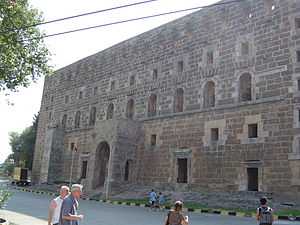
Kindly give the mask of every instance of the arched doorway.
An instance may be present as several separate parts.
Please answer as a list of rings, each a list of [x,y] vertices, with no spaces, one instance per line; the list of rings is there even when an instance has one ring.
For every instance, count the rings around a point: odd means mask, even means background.
[[[108,175],[108,167],[110,155],[110,148],[109,144],[105,141],[99,144],[96,150],[95,164],[94,177],[94,188],[103,187],[106,179]]]

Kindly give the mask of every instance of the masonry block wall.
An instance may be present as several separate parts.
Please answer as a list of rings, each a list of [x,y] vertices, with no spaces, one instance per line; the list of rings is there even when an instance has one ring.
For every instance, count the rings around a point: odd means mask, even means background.
[[[96,138],[95,127],[102,121],[110,121],[118,124],[123,120],[133,120],[140,124],[141,129],[136,140],[130,136],[128,143],[136,142],[135,153],[128,154],[135,157],[134,163],[120,170],[120,178],[128,176],[128,171],[135,171],[129,182],[137,184],[151,185],[180,190],[263,191],[289,194],[300,190],[300,131],[299,127],[300,91],[300,2],[296,0],[248,0],[237,3],[229,3],[201,10],[128,40],[56,71],[54,75],[46,78],[44,88],[34,160],[33,179],[37,182],[41,182],[41,171],[45,150],[47,129],[55,127],[64,128],[63,169],[60,180],[66,179],[70,176],[71,144],[75,144],[78,149],[74,157],[74,179],[87,183],[96,173],[90,173],[91,177],[81,179],[83,159],[88,161],[88,171],[97,145],[106,138],[106,134]],[[120,167],[129,165],[124,157]],[[122,134],[110,133],[112,137],[122,137]],[[115,170],[111,167],[107,170]]]

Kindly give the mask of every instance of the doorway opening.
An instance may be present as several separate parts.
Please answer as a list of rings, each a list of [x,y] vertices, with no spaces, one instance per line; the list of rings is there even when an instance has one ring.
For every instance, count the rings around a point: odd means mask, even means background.
[[[177,183],[188,183],[188,160],[185,158],[181,159],[177,159],[177,164],[178,172]]]
[[[258,168],[247,168],[248,182],[248,191],[258,191]]]
[[[95,173],[94,182],[94,188],[101,187],[103,187],[108,174],[108,164],[110,156],[110,147],[108,143],[106,142],[101,142],[98,146],[96,152],[95,170],[94,175]]]
[[[86,161],[82,161],[81,174],[81,179],[86,179],[87,175],[87,169],[88,161],[84,160]]]

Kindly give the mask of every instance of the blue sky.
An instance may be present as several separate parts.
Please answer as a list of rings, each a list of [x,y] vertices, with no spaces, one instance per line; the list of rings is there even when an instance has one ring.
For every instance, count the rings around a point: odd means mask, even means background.
[[[178,14],[155,18],[92,30],[55,37],[45,39],[46,44],[52,54],[52,59],[51,64],[57,69],[65,66],[75,61],[100,51],[129,38],[139,34],[187,14],[188,13],[180,13]],[[8,133],[12,131],[20,132],[26,127],[31,125],[33,117],[39,110],[41,100],[43,85],[42,77],[38,82],[25,89],[20,89],[18,93],[12,93],[9,98],[0,93],[0,144],[1,148],[0,153],[0,163],[4,161],[7,156],[11,151],[9,144],[9,138]],[[40,27],[45,33],[49,34],[82,27],[96,25],[126,19],[186,8],[208,5],[217,2],[216,0],[158,0],[160,1],[134,7],[85,17],[59,23],[45,25]],[[87,0],[83,1],[75,0],[30,0],[31,4],[42,12],[46,21],[89,11],[93,11],[125,4],[137,2],[142,0]],[[7,100],[14,103],[14,105],[8,105]]]

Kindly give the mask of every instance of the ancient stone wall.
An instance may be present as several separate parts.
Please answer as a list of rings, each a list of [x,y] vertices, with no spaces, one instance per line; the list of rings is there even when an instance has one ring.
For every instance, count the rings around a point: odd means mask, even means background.
[[[250,168],[254,169],[258,190],[274,192],[286,192],[299,190],[300,178],[299,124],[300,48],[300,2],[296,0],[248,0],[213,7],[196,12],[133,38],[58,70],[53,76],[47,78],[45,82],[34,162],[34,181],[39,181],[40,168],[45,142],[45,133],[49,125],[64,126],[65,132],[64,176],[69,177],[70,143],[77,143],[79,152],[75,157],[75,164],[78,169],[75,179],[80,177],[80,154],[90,155],[96,150],[91,138],[95,129],[95,123],[105,120],[132,119],[141,123],[143,127],[139,140],[144,140],[137,149],[135,166],[138,172],[132,182],[150,184],[180,189],[211,190],[248,190]],[[95,122],[90,113],[96,108]],[[186,168],[186,178],[179,167]]]

